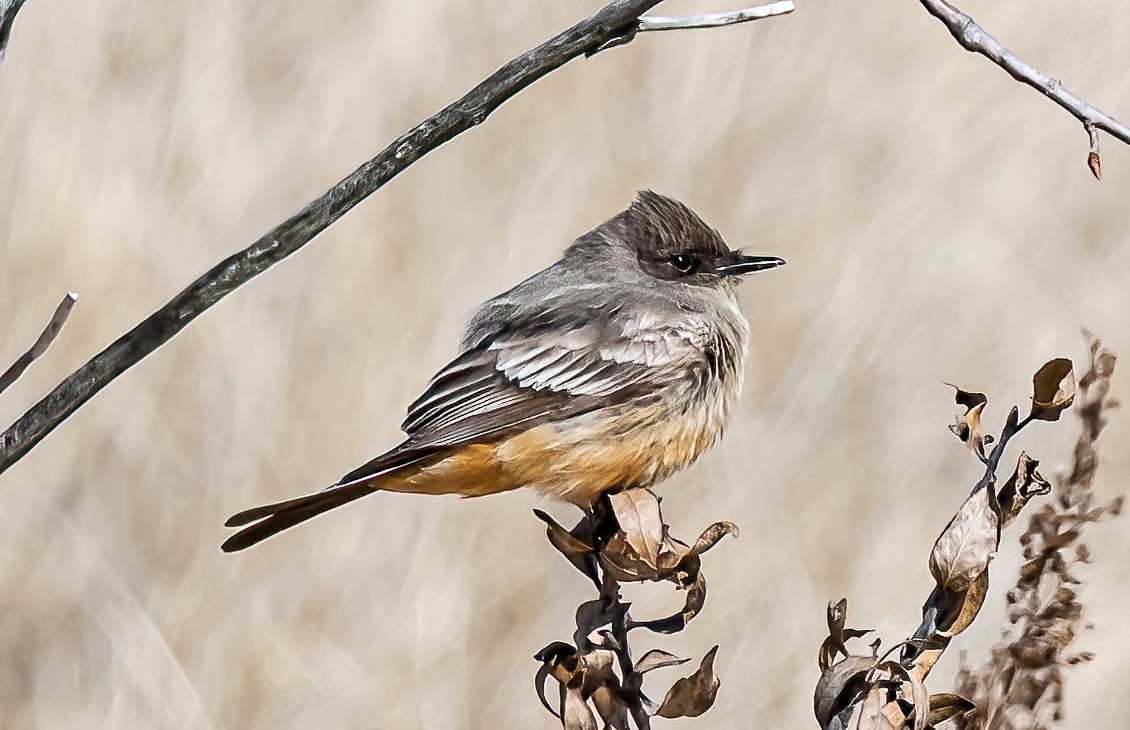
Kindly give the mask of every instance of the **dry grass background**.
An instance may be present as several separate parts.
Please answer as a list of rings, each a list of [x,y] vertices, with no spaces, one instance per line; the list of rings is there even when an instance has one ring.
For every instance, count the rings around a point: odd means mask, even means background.
[[[1085,170],[1086,136],[1072,119],[983,60],[968,55],[912,0],[803,3],[794,16],[718,31],[658,34],[556,72],[503,107],[489,122],[422,161],[292,259],[235,294],[87,405],[3,478],[0,517],[0,710],[3,727],[400,728],[553,727],[531,691],[534,650],[569,633],[572,609],[589,591],[547,544],[527,492],[477,501],[380,495],[240,555],[221,555],[222,521],[234,510],[320,486],[394,442],[403,408],[451,353],[466,310],[551,261],[570,239],[624,206],[638,187],[682,197],[737,245],[786,257],[791,266],[748,283],[742,298],[756,335],[743,405],[721,447],[661,490],[673,529],[687,537],[717,518],[737,521],[744,535],[710,554],[707,612],[665,648],[697,655],[718,641],[722,693],[701,727],[808,728],[826,600],[849,594],[853,620],[894,639],[911,631],[931,582],[925,563],[934,539],[981,470],[945,428],[953,408],[943,378],[990,394],[990,423],[1026,397],[1030,373],[1052,355],[1085,356],[1079,326],[1092,327],[1117,353],[1130,353],[1130,150],[1106,140],[1103,184]],[[20,14],[0,83],[0,360],[13,359],[33,338],[67,288],[83,295],[61,339],[0,402],[0,421],[8,423],[52,385],[217,260],[283,219],[401,132],[517,54],[599,6],[597,1],[488,0],[475,3],[32,0]],[[1109,1],[976,3],[965,8],[1022,55],[1107,111],[1130,118],[1130,8]],[[1130,670],[1130,624],[1123,609],[1130,587],[1130,531],[1118,519],[1095,530],[1083,599],[1096,628],[1081,639],[1098,657],[1068,677],[1067,728],[1124,727],[1130,694],[1111,691]],[[1100,497],[1123,491],[1130,475],[1130,413],[1115,414],[1101,446]],[[995,564],[991,605],[961,642],[980,661],[1003,621],[1003,579],[1019,560],[1013,534]],[[1071,418],[1021,439],[1049,473],[1068,460],[1077,431]],[[945,690],[957,660],[954,651],[931,684]],[[673,2],[666,13],[718,4]]]

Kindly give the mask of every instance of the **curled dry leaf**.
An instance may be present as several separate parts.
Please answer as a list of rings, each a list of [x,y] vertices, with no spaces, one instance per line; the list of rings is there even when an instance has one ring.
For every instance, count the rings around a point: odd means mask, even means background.
[[[629,714],[629,707],[621,693],[606,685],[602,685],[595,690],[590,699],[602,721],[605,723],[605,727],[614,730],[629,730],[628,720]]]
[[[1048,494],[1051,490],[1051,484],[1036,470],[1039,462],[1029,457],[1026,453],[1022,452],[1019,457],[1016,470],[1001,489],[997,499],[1000,505],[1002,521],[1005,526],[1012,522],[1032,496]]]
[[[849,656],[835,663],[823,670],[814,694],[814,714],[822,728],[828,728],[836,717],[856,703],[871,690],[873,684],[868,677],[878,661],[875,657]]]
[[[985,486],[974,492],[962,505],[937,540],[930,556],[930,570],[939,586],[949,590],[964,591],[985,571],[999,544],[1000,522],[991,485]]]
[[[719,647],[715,645],[704,657],[698,670],[689,677],[679,679],[667,693],[656,714],[663,718],[696,717],[702,715],[714,704],[721,682],[714,673],[713,664]]]
[[[959,416],[956,423],[949,427],[952,432],[975,453],[983,457],[986,440],[981,434],[980,420],[988,398],[984,393],[965,391],[951,384],[945,383],[956,390],[955,402],[966,409],[963,416]]]
[[[584,524],[583,520],[573,532],[568,531],[542,510],[535,509],[533,513],[547,525],[547,536],[551,545],[564,555],[575,568],[587,576],[599,586],[599,577],[596,572],[593,546],[575,534],[582,531]]]
[[[661,633],[678,632],[704,608],[707,584],[701,570],[701,555],[737,529],[732,523],[718,522],[705,529],[692,546],[671,537],[663,521],[658,498],[646,490],[638,489],[603,498],[569,531],[543,512],[535,511],[547,526],[547,535],[554,547],[592,579],[601,596],[577,607],[574,646],[560,641],[548,646],[536,655],[541,663],[535,683],[541,703],[561,720],[564,727],[582,730],[599,725],[608,730],[647,730],[650,726],[649,709],[656,707],[642,691],[644,675],[654,670],[688,662],[660,649],[647,652],[633,663],[628,641],[630,629],[642,628]],[[682,611],[664,618],[637,623],[628,614],[629,605],[620,595],[622,580],[670,581],[688,592]],[[696,716],[706,711],[713,702],[720,684],[712,670],[717,647],[713,648],[693,676],[678,681],[659,708],[664,717]],[[560,699],[552,704],[545,696],[545,685],[550,676],[557,680]]]
[[[629,489],[609,496],[612,508],[625,542],[648,567],[654,570],[658,569],[659,555],[664,533],[659,501],[653,493],[646,489]]]
[[[653,649],[644,654],[635,664],[634,668],[637,673],[643,674],[656,669],[684,664],[691,660],[688,658],[680,658],[663,650]]]
[[[1033,399],[1031,417],[1036,420],[1057,421],[1064,410],[1072,405],[1076,392],[1076,384],[1071,360],[1064,358],[1058,358],[1045,363],[1033,377]]]
[[[731,535],[736,538],[740,536],[740,531],[737,525],[731,522],[725,521],[714,523],[707,528],[699,537],[690,551],[696,555],[700,555],[706,552],[716,545],[721,539],[728,535]]]
[[[912,715],[912,727],[916,730],[922,730],[926,727],[930,706],[930,698],[922,679],[917,673],[911,672],[899,662],[893,661],[888,661],[877,666],[898,680],[897,688],[902,696],[908,703],[909,707],[899,709],[904,721],[896,725],[900,727],[904,724],[906,718]]]
[[[846,629],[846,623],[848,599],[846,597],[835,603],[829,602],[827,612],[828,636],[821,645],[818,660],[818,665],[822,672],[833,663],[840,654],[846,657],[850,655],[845,642],[850,639],[862,637],[872,630]]]
[[[574,641],[577,646],[583,648],[591,648],[591,643],[588,637],[598,628],[609,625],[616,617],[616,606],[601,599],[596,599],[581,604],[578,608],[576,615],[577,630],[574,635]]]
[[[877,687],[873,687],[862,702],[856,705],[850,720],[846,726],[848,730],[896,730],[895,726],[889,721],[884,711],[883,691]]]
[[[563,726],[565,730],[598,730],[596,720],[588,703],[579,689],[567,688],[564,701],[563,716]]]
[[[628,620],[626,627],[630,630],[637,628],[644,628],[657,633],[668,634],[680,632],[701,610],[706,600],[706,585],[704,576],[699,572],[694,583],[687,590],[687,596],[683,608],[677,613],[664,618],[642,621]]]
[[[927,722],[930,727],[935,726],[964,714],[975,708],[974,703],[961,695],[952,693],[938,693],[930,696],[929,701],[930,708]]]

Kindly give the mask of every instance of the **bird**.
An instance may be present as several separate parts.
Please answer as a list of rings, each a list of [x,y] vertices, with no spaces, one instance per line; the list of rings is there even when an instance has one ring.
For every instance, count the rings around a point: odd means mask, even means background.
[[[603,494],[638,487],[649,488],[692,463],[719,439],[741,393],[750,329],[738,307],[737,286],[746,275],[785,265],[783,258],[731,251],[720,234],[684,203],[645,189],[623,210],[575,240],[553,264],[477,307],[468,320],[458,355],[441,369],[406,412],[403,442],[352,471],[320,492],[239,512],[225,526],[239,529],[221,545],[223,552],[236,552],[328,511],[379,491],[482,497],[528,486],[549,497],[590,509]]]

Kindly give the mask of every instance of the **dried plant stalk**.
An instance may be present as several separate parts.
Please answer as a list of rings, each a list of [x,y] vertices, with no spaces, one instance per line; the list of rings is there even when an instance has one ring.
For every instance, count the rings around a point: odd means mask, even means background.
[[[1038,462],[1021,452],[1014,473],[998,488],[998,468],[1010,440],[1033,421],[1056,421],[1075,402],[1077,389],[1071,361],[1060,358],[1047,362],[1033,377],[1032,409],[1023,420],[1013,407],[998,438],[982,434],[981,419],[987,396],[957,389],[956,401],[965,411],[951,429],[986,467],[983,475],[937,540],[928,564],[937,584],[924,605],[921,624],[911,637],[879,656],[877,639],[868,654],[852,654],[846,644],[871,632],[847,628],[847,598],[828,606],[828,637],[820,649],[819,664],[822,674],[813,700],[817,720],[825,730],[929,729],[948,720],[956,720],[961,728],[1041,728],[1057,716],[1062,692],[1062,662],[1073,663],[1087,657],[1062,658],[1078,626],[1081,609],[1071,585],[1077,583],[1070,569],[1088,558],[1079,537],[1082,526],[1120,509],[1120,502],[1095,508],[1091,491],[1097,459],[1093,445],[1104,424],[1102,413],[1113,405],[1108,396],[1115,358],[1092,338],[1090,368],[1078,384],[1084,432],[1076,448],[1074,469],[1057,491],[1055,504],[1045,506],[1033,516],[1023,540],[1027,562],[1009,598],[1016,635],[995,647],[991,663],[980,671],[964,670],[959,682],[962,694],[929,694],[923,682],[954,636],[964,631],[978,615],[989,589],[989,564],[1000,544],[1001,531],[1015,519],[1032,497],[1051,493],[1051,485],[1037,470]]]
[[[645,674],[689,661],[654,648],[634,660],[629,643],[629,632],[641,628],[664,634],[679,632],[703,609],[707,586],[701,570],[701,556],[727,534],[738,534],[734,524],[722,521],[709,526],[692,546],[671,537],[662,517],[659,499],[647,489],[633,489],[606,496],[570,531],[539,510],[535,513],[546,523],[549,542],[596,585],[600,597],[578,606],[573,643],[553,642],[534,655],[542,663],[535,682],[541,703],[569,730],[596,730],[598,716],[604,728],[648,730],[652,715],[667,718],[694,717],[705,713],[713,704],[721,683],[712,668],[718,645],[709,650],[694,673],[675,682],[657,707],[642,691]],[[620,595],[621,582],[670,582],[687,593],[683,609],[669,617],[638,621],[629,614],[630,605]],[[556,704],[546,698],[545,685],[550,676],[559,683]]]
[[[1043,730],[1062,718],[1063,680],[1067,667],[1091,659],[1090,653],[1073,653],[1070,646],[1081,628],[1083,607],[1077,595],[1078,569],[1091,558],[1082,534],[1088,524],[1121,512],[1122,498],[1097,506],[1092,488],[1098,463],[1096,442],[1106,424],[1104,413],[1118,404],[1110,396],[1110,380],[1115,364],[1115,356],[1092,338],[1090,370],[1079,381],[1078,410],[1083,430],[1076,444],[1071,472],[1056,482],[1053,499],[1032,515],[1021,539],[1025,561],[1019,571],[1015,586],[1008,591],[1009,624],[987,663],[975,669],[964,662],[957,679],[959,691],[972,698],[977,707],[958,721],[959,730]]]

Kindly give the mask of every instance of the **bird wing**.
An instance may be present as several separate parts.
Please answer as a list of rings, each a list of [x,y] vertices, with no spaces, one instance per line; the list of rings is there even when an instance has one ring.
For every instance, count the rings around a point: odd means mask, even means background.
[[[702,346],[709,335],[694,329],[671,327],[659,317],[626,317],[615,307],[590,306],[566,308],[544,307],[531,316],[512,318],[494,331],[476,333],[458,356],[436,374],[422,395],[410,406],[402,427],[408,438],[401,445],[345,475],[338,484],[351,484],[433,456],[460,444],[486,441],[520,428],[525,429],[552,420],[559,420],[632,400],[646,401],[682,379],[698,379],[707,365]]]
[[[568,327],[553,326],[557,323],[536,320],[488,338],[462,353],[435,376],[424,393],[410,407],[402,427],[413,445],[441,446],[482,439],[517,426],[528,426],[551,418],[558,419],[638,398],[646,398],[689,372],[687,366],[703,357],[686,336],[668,327],[645,328],[636,323],[627,328],[605,317],[588,316]]]

